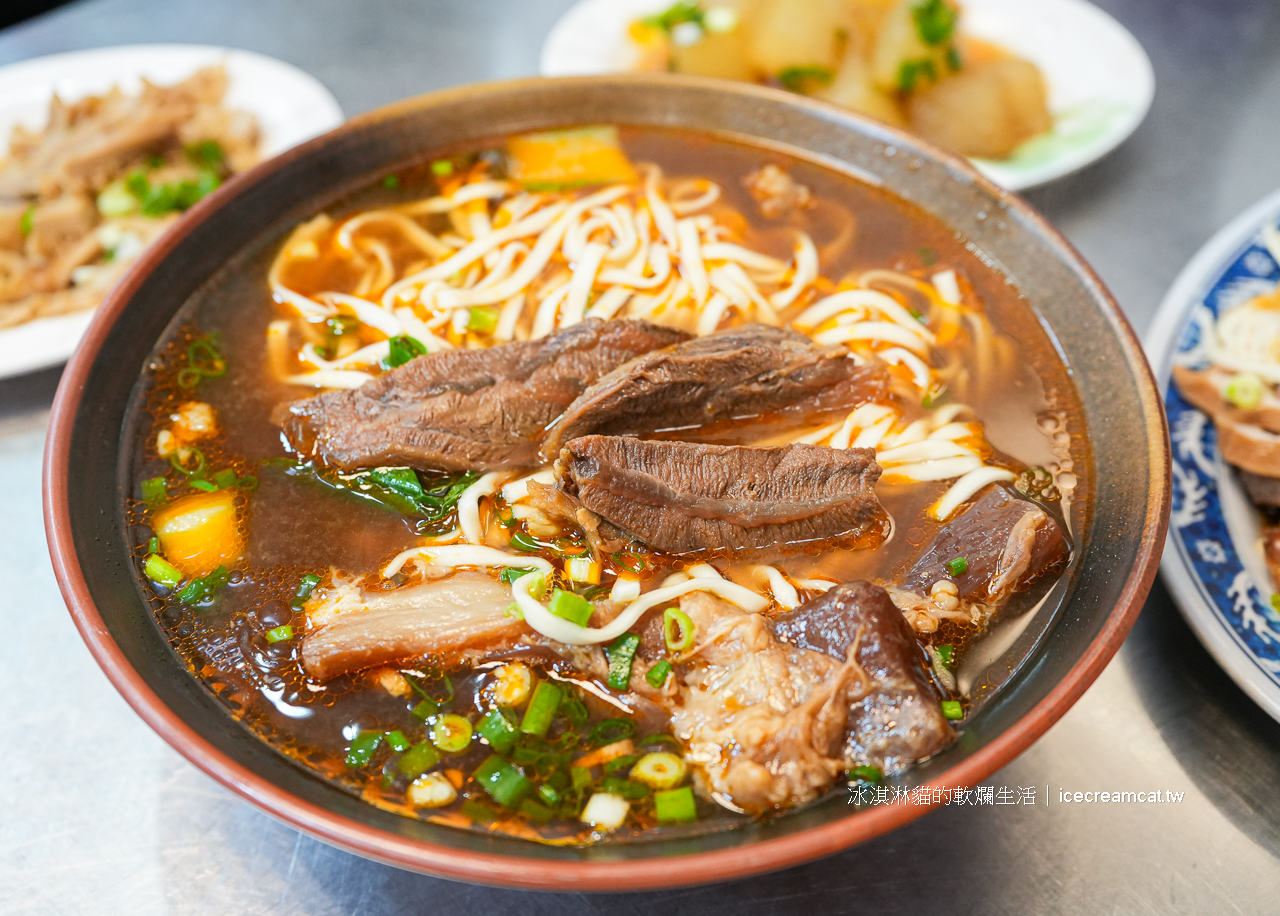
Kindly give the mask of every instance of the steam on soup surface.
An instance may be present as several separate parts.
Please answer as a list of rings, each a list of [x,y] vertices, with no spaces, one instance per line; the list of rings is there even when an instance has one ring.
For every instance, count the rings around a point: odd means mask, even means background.
[[[178,653],[233,713],[283,754],[381,807],[462,827],[564,842],[705,830],[808,803],[853,780],[889,781],[954,741],[971,706],[958,672],[967,647],[1008,604],[1029,608],[1064,569],[1085,504],[1084,447],[1068,378],[1013,288],[941,224],[882,191],[803,161],[697,134],[593,127],[510,138],[400,172],[246,255],[189,302],[150,365],[133,409],[135,488],[128,503],[140,579]]]

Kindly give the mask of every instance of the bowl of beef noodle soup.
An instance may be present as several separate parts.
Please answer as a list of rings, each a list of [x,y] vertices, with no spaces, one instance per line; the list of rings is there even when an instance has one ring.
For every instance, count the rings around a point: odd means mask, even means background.
[[[637,888],[710,881],[814,858],[893,828],[1003,766],[1069,707],[1119,646],[1150,584],[1168,510],[1163,419],[1137,343],[1110,297],[1070,247],[1020,200],[999,191],[959,161],[860,117],[766,89],[652,76],[497,84],[421,97],[375,112],[227,184],[149,252],[104,308],[62,382],[50,440],[46,495],[51,547],[72,612],[94,655],[139,714],[198,767],[297,828],[364,855],[449,877],[530,887]]]

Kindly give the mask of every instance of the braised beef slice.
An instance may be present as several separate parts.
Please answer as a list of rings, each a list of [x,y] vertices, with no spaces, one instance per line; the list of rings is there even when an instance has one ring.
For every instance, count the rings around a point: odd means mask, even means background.
[[[855,362],[843,346],[823,347],[798,332],[762,325],[748,325],[645,354],[615,369],[586,390],[564,414],[548,434],[541,453],[551,461],[569,439],[590,434],[637,435],[662,430],[703,426],[719,421],[794,409],[798,420],[825,411],[844,409],[887,396],[890,380],[882,364]]]
[[[479,350],[452,350],[421,356],[353,390],[330,392],[278,407],[272,419],[283,428],[291,447],[299,454],[338,468],[408,465],[425,469],[468,470],[491,469],[537,465],[538,446],[547,427],[588,387],[608,371],[638,355],[688,338],[683,332],[642,322],[589,320],[539,340],[506,344]]]
[[[985,489],[973,505],[939,531],[933,542],[921,553],[901,584],[901,588],[926,596],[938,580],[950,579],[957,584],[962,600],[986,603],[1000,603],[1012,593],[1025,590],[1046,573],[1062,566],[1070,554],[1062,523],[1039,505],[1023,498],[1010,488],[992,484]],[[949,571],[945,564],[963,557],[966,569],[958,574]]]
[[[728,555],[760,551],[783,552],[834,538],[858,546],[877,544],[888,534],[890,521],[872,490],[881,473],[871,449],[842,450],[799,444],[774,447],[727,446],[622,437],[588,436],[571,440],[562,451],[557,466],[558,484],[590,511],[621,531],[661,551],[679,555]]]
[[[866,582],[857,582],[836,587],[771,621],[775,635],[781,640],[845,661],[849,649],[857,641],[856,660],[877,685],[871,693],[849,705],[847,749],[850,759],[873,764],[889,772],[940,751],[954,741],[955,733],[941,712],[939,696],[924,673],[922,652],[901,611],[895,606],[884,589]]]

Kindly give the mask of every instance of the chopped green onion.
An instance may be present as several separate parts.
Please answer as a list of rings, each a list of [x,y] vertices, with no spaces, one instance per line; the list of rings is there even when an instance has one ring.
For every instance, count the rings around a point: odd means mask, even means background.
[[[946,644],[935,647],[939,658],[944,667],[951,669],[953,662],[954,646],[950,644]]]
[[[321,576],[317,574],[307,574],[301,577],[301,578],[291,605],[296,610],[300,610],[305,603],[311,596],[315,587],[321,582]]]
[[[229,578],[229,573],[225,566],[220,565],[206,576],[194,579],[177,592],[176,597],[183,604],[197,604],[213,598],[226,584]]]
[[[381,369],[388,370],[396,368],[419,356],[425,355],[429,352],[425,345],[413,337],[406,335],[401,335],[390,339],[388,356],[380,362]]]
[[[159,553],[160,547],[160,543],[158,537],[152,536],[148,543],[148,554],[154,554]]]
[[[621,568],[633,573],[638,573],[643,571],[647,565],[644,557],[634,553],[625,552],[614,553],[611,557],[615,564]]]
[[[36,208],[33,204],[27,208],[23,213],[20,220],[20,233],[24,239],[30,235],[34,228],[34,219]]]
[[[170,456],[170,462],[174,469],[189,477],[196,478],[201,477],[205,468],[206,460],[204,454],[198,449],[193,447],[187,448],[176,449]],[[193,468],[187,468],[187,461],[194,456],[196,462]],[[186,452],[186,457],[181,456]]]
[[[570,770],[572,786],[574,790],[580,790],[590,784],[593,780],[589,768],[573,766]]]
[[[567,693],[560,705],[560,709],[576,729],[585,725],[589,718],[589,712],[581,699],[575,694]]]
[[[176,587],[182,580],[182,573],[157,553],[152,553],[147,559],[144,566],[144,574],[153,582],[172,588]]]
[[[466,750],[470,745],[473,733],[473,729],[469,720],[462,716],[454,714],[447,714],[439,717],[430,729],[430,737],[433,744],[439,749],[448,753],[458,753]]]
[[[551,820],[555,815],[555,811],[551,808],[539,802],[529,798],[527,798],[520,803],[519,809],[520,813],[537,823],[545,823]]]
[[[964,718],[964,712],[961,702],[956,700],[946,700],[941,702],[941,709],[944,717],[950,720],[958,720]]]
[[[1270,600],[1270,604],[1273,610],[1280,612],[1280,593],[1272,593]]]
[[[397,189],[400,185],[400,180],[395,174],[385,176],[382,182],[383,187],[389,189]]]
[[[521,551],[531,552],[540,551],[543,546],[522,532],[517,532],[510,538],[510,545]]]
[[[633,633],[624,633],[605,649],[609,665],[607,684],[613,690],[624,691],[629,688],[634,657],[640,643],[640,637]]]
[[[544,680],[537,685],[526,709],[520,727],[520,732],[544,738],[550,727],[552,720],[564,694],[563,688],[551,681]]]
[[[1258,375],[1248,372],[1242,372],[1233,376],[1226,385],[1224,394],[1226,399],[1235,406],[1243,410],[1252,410],[1258,406],[1264,395],[1264,383]]]
[[[670,652],[683,652],[693,647],[695,636],[695,626],[689,616],[675,607],[669,607],[664,611],[663,620],[663,627],[666,646]]]
[[[416,717],[424,720],[438,713],[440,708],[438,703],[434,698],[427,697],[420,701],[412,710],[412,714]]]
[[[500,812],[474,799],[467,798],[463,803],[460,809],[460,813],[478,823],[489,823],[496,820],[502,816]]]
[[[557,588],[552,593],[548,609],[552,614],[582,627],[586,626],[594,611],[594,606],[588,601],[573,592],[567,592]]]
[[[367,765],[382,742],[384,736],[381,731],[360,731],[351,741],[345,760],[347,767],[359,767]]]
[[[293,629],[291,625],[286,624],[266,631],[265,637],[269,643],[277,643],[290,640],[293,636]]]
[[[602,768],[605,775],[610,775],[619,770],[629,768],[639,759],[637,755],[629,754],[617,757],[605,763]]]
[[[438,764],[441,758],[439,754],[431,744],[425,741],[411,747],[396,763],[397,770],[403,775],[411,779],[415,779],[420,775]]]
[[[962,59],[959,50],[954,46],[947,48],[946,57],[946,61],[950,70],[954,72],[959,71],[962,67]]]
[[[138,210],[139,204],[138,198],[127,188],[123,180],[116,180],[106,185],[97,196],[96,203],[98,210],[106,218],[117,218],[133,214]]]
[[[662,660],[649,669],[645,676],[647,683],[656,689],[662,689],[672,671],[672,666],[670,662],[666,660]]]
[[[874,784],[879,783],[883,778],[883,772],[878,766],[872,765],[862,765],[852,768],[849,772],[849,778],[855,780],[859,780]]]
[[[537,787],[537,793],[547,805],[554,806],[558,804],[561,800],[561,795],[555,788],[548,784],[542,784]]]
[[[499,575],[500,581],[509,584],[514,583],[516,580],[529,573],[528,569],[516,567],[504,567]]]
[[[653,798],[656,818],[660,824],[673,824],[690,823],[697,819],[696,801],[691,787],[686,786],[679,788],[655,792]]]
[[[148,508],[154,510],[160,507],[167,499],[167,489],[164,477],[159,476],[143,480],[140,485],[142,497]]]
[[[617,795],[627,799],[638,800],[648,797],[651,791],[648,786],[619,777],[613,776],[607,776],[601,782],[601,790],[607,793]]]
[[[505,754],[509,752],[519,737],[519,730],[503,712],[495,709],[486,713],[479,722],[476,731],[499,753]]]
[[[195,164],[210,169],[221,169],[225,162],[225,154],[219,143],[213,140],[205,140],[186,146],[185,151],[187,158]]]
[[[497,326],[499,314],[497,309],[488,307],[472,307],[469,311],[467,330],[482,334],[491,334]]]
[[[589,736],[589,744],[594,747],[601,747],[633,736],[635,732],[635,724],[632,720],[619,718],[612,718],[601,721],[594,726]]]
[[[238,487],[248,493],[256,491],[258,484],[258,480],[256,476],[252,475],[246,475],[238,480]]]
[[[960,556],[946,562],[944,566],[948,573],[953,576],[960,576],[966,573],[968,569],[967,558]]]
[[[386,736],[387,742],[392,749],[397,752],[404,752],[410,748],[411,743],[401,730],[398,729],[386,732]]]
[[[669,789],[681,784],[687,773],[687,766],[683,758],[669,752],[661,751],[646,754],[639,759],[630,773],[630,778],[654,789]]]
[[[943,0],[925,0],[911,8],[917,33],[924,44],[934,46],[942,44],[952,36],[957,18],[956,12]]]
[[[830,84],[834,78],[835,72],[831,67],[816,65],[803,65],[784,68],[777,75],[778,80],[785,89],[792,92],[803,92],[812,84],[823,86]]]
[[[449,160],[438,160],[431,163],[431,169],[434,175],[441,177],[447,177],[453,174],[454,170],[454,164]]]
[[[217,472],[213,475],[212,480],[216,487],[222,489],[229,489],[237,486],[239,482],[238,474],[232,469],[228,468]]]
[[[217,485],[209,481],[197,479],[194,479],[188,482],[194,488],[208,492],[215,492],[219,489]]]
[[[491,754],[473,774],[475,779],[495,801],[507,807],[516,808],[533,789],[533,785],[521,770],[497,754]]]
[[[705,12],[699,3],[686,0],[679,0],[663,12],[646,17],[642,21],[644,25],[663,31],[669,34],[679,25],[686,23],[693,23],[700,28],[704,27]]]

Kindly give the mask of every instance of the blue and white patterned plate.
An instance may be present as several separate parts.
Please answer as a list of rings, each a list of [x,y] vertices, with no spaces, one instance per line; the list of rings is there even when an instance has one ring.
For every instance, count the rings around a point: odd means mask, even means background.
[[[1213,421],[1182,398],[1170,378],[1173,365],[1205,366],[1204,350],[1210,329],[1220,313],[1259,294],[1273,291],[1280,280],[1280,191],[1253,206],[1214,236],[1186,266],[1164,299],[1145,345],[1165,399],[1172,443],[1173,509],[1161,570],[1177,604],[1205,646],[1242,689],[1275,718],[1280,720],[1280,614],[1271,607],[1272,586],[1262,554],[1257,514],[1233,471],[1220,457]]]

